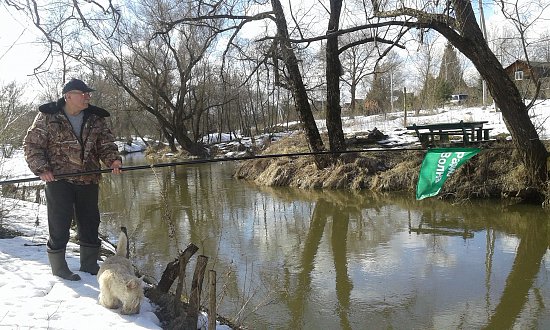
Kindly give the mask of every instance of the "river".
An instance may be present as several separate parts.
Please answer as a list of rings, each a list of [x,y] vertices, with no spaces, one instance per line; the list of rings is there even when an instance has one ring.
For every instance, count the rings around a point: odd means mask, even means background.
[[[455,205],[432,198],[416,202],[412,194],[382,194],[333,191],[328,192],[262,187],[232,178],[233,163],[225,162],[126,172],[120,176],[106,176],[101,186],[100,205],[102,212],[101,232],[116,242],[120,226],[126,226],[129,232],[131,257],[142,273],[158,281],[167,264],[191,242],[199,247],[198,253],[209,257],[207,270],[214,269],[217,274],[218,313],[252,329],[411,329],[550,328],[550,271],[548,213],[535,206],[510,206],[498,201],[472,201]],[[125,165],[144,164],[142,156],[134,155],[124,160]],[[188,280],[193,275],[195,256],[188,267]],[[205,279],[203,294],[209,289]]]

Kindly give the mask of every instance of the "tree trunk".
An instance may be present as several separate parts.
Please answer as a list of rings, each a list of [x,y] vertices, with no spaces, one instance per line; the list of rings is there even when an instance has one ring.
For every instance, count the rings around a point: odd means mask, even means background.
[[[161,127],[161,131],[162,131],[164,136],[168,143],[171,151],[174,152],[178,151],[177,150],[177,148],[175,144],[175,140],[173,134],[170,133],[166,127],[162,126]]]
[[[271,0],[277,28],[277,35],[279,39],[279,49],[288,72],[290,82],[290,86],[300,118],[304,128],[309,145],[313,152],[319,152],[324,150],[324,145],[314,119],[308,99],[307,94],[299,68],[297,59],[295,55],[291,44],[289,38],[288,30],[282,6],[279,0]],[[315,158],[318,167],[325,167],[324,157],[317,155]]]
[[[186,134],[182,133],[187,130],[185,126],[184,127],[176,128],[177,130],[174,135],[175,138],[182,148],[187,151],[192,155],[201,158],[205,158],[209,157],[207,150],[201,143],[193,142]]]
[[[487,74],[483,75],[489,89],[497,105],[501,111],[506,125],[512,137],[513,144],[519,152],[524,162],[527,172],[528,181],[527,185],[532,187],[542,188],[547,179],[547,158],[548,156],[546,148],[540,139],[536,130],[530,118],[525,104],[518,90],[501,66],[497,67],[486,67]]]
[[[458,34],[447,25],[441,22],[434,23],[434,28],[443,35],[474,64],[480,74],[487,83],[489,89],[497,105],[501,110],[506,125],[511,135],[514,144],[521,156],[527,172],[527,186],[535,187],[541,191],[548,177],[546,164],[548,153],[544,145],[540,140],[537,132],[529,117],[527,108],[516,86],[507,74],[503,67],[487,44],[477,22],[470,2],[466,0],[457,0],[455,4],[457,24],[462,27],[461,35]]]
[[[326,123],[328,132],[330,151],[334,152],[346,150],[345,139],[342,128],[340,96],[340,86],[339,86],[342,69],[339,57],[338,44],[338,36],[327,37],[326,50],[326,74],[327,94]],[[342,4],[342,0],[330,0],[331,10],[327,34],[338,31],[339,25],[339,20]]]

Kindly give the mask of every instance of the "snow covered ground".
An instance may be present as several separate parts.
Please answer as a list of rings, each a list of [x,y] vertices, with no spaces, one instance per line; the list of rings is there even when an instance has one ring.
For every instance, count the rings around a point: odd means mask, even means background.
[[[78,272],[83,280],[75,282],[65,281],[51,274],[46,253],[47,223],[44,205],[2,198],[0,208],[3,212],[3,216],[0,220],[3,227],[20,231],[26,236],[9,239],[0,239],[0,315],[0,329],[160,329],[160,322],[153,312],[155,307],[146,299],[142,302],[140,314],[131,316],[120,315],[116,310],[107,309],[96,303],[99,291],[96,277],[86,273]],[[427,112],[423,112],[418,116],[408,115],[407,125],[426,123],[457,121],[488,121],[487,126],[493,128],[491,134],[508,133],[500,113],[493,109],[469,108],[456,108]],[[417,138],[404,128],[403,114],[393,113],[385,116],[381,115],[365,117],[348,118],[344,120],[345,133],[366,132],[376,127],[389,137],[385,143],[399,145],[417,142]],[[15,150],[11,158],[5,158],[0,167],[1,179],[27,177],[34,177],[25,164],[21,150]],[[550,101],[546,100],[538,103],[530,113],[542,139],[550,139]],[[78,246],[70,242],[68,247],[67,260],[70,268],[75,271],[79,269]],[[206,329],[206,320],[204,314],[198,327]],[[137,149],[144,148],[140,143],[129,147]],[[319,128],[323,130],[324,122],[318,121]],[[228,328],[219,325],[217,329]],[[244,138],[241,143],[251,140]]]
[[[154,312],[155,306],[146,298],[142,301],[140,313],[135,315],[122,315],[116,310],[111,310],[99,305],[97,301],[99,290],[96,276],[79,271],[78,245],[70,242],[67,248],[67,261],[70,268],[81,276],[81,281],[67,281],[52,275],[48,263],[45,244],[47,240],[47,222],[44,205],[11,199],[1,199],[1,208],[8,212],[1,220],[4,227],[20,231],[26,236],[0,240],[0,311],[0,329],[161,329],[160,322]],[[206,329],[207,317],[202,313],[198,328]],[[228,327],[219,325],[216,329],[229,329]]]
[[[134,316],[122,316],[114,310],[108,310],[97,303],[99,291],[96,277],[87,273],[77,272],[83,280],[75,282],[67,281],[52,275],[48,263],[45,244],[47,240],[47,223],[45,211],[46,207],[33,203],[9,199],[2,199],[2,209],[9,211],[2,220],[3,226],[20,231],[27,236],[8,239],[0,239],[0,309],[0,328],[25,329],[160,329],[160,322],[153,312],[154,308],[148,300],[143,301],[140,313]],[[73,271],[79,269],[78,246],[69,242],[67,261],[69,266]]]

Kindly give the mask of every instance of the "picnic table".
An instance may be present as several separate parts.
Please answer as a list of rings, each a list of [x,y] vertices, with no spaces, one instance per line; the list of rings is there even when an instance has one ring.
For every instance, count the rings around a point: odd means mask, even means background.
[[[454,140],[452,142],[458,142],[464,145],[481,142],[485,142],[490,140],[489,134],[492,128],[483,127],[488,121],[479,121],[471,122],[459,121],[461,122],[445,123],[438,123],[422,125],[413,124],[413,125],[407,127],[408,130],[414,130],[423,147],[439,145],[449,144],[451,140],[450,137],[458,137],[462,139],[458,141]]]

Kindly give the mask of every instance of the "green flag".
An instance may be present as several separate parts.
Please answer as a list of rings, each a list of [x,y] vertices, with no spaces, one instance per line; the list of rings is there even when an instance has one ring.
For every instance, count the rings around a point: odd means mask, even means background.
[[[441,189],[446,179],[459,167],[469,159],[477,154],[481,150],[478,148],[433,148],[428,151],[422,163],[420,170],[419,178],[416,191],[416,199],[419,200],[437,195]]]

